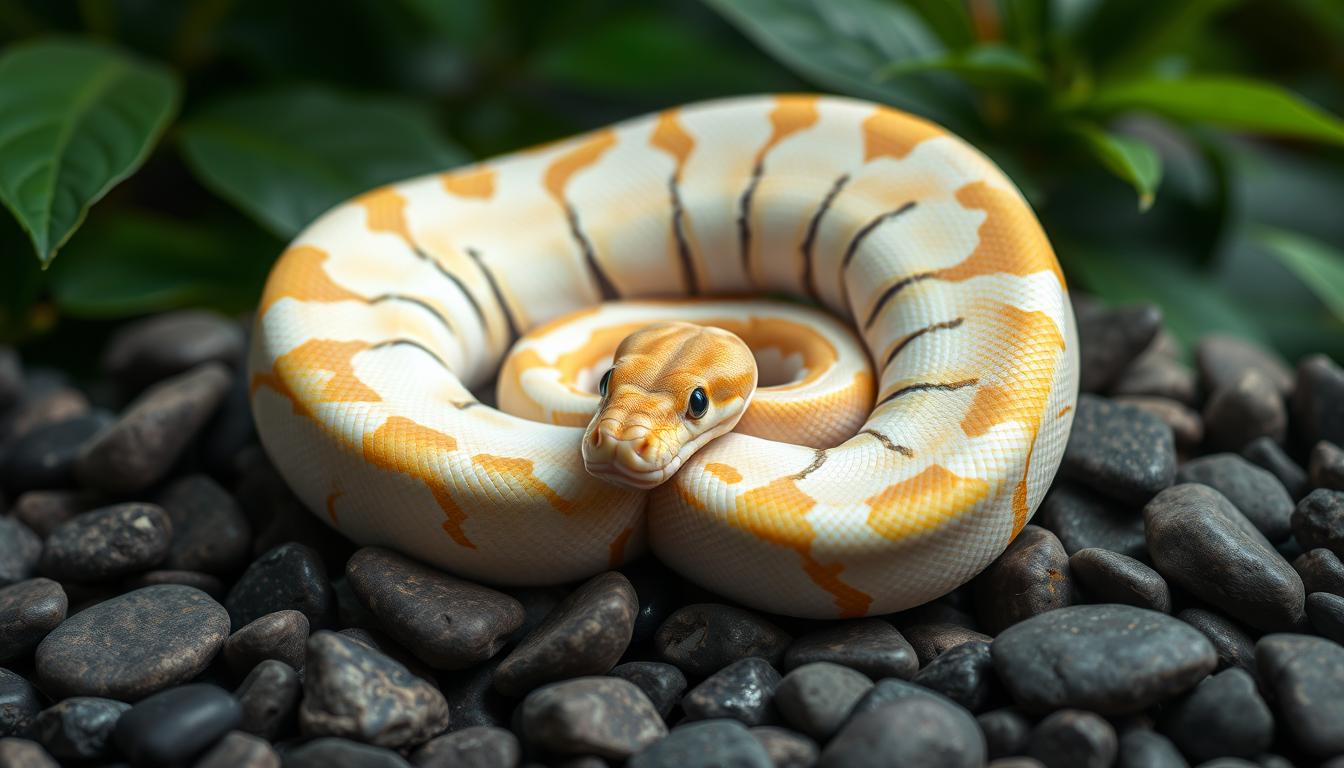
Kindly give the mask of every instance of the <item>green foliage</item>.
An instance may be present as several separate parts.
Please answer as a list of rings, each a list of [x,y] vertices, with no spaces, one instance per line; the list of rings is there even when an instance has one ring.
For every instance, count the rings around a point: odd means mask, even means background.
[[[253,304],[270,265],[287,240],[334,203],[378,184],[527,146],[680,102],[741,93],[818,89],[882,101],[939,121],[987,152],[1010,174],[1036,208],[1074,284],[1114,302],[1156,300],[1185,339],[1217,328],[1266,340],[1290,356],[1322,348],[1344,358],[1344,123],[1344,5],[1326,0],[671,0],[534,3],[530,0],[291,0],[3,0],[0,32],[0,197],[14,218],[0,214],[0,337],[31,337],[63,326],[62,318],[101,320],[187,305],[242,312]]]

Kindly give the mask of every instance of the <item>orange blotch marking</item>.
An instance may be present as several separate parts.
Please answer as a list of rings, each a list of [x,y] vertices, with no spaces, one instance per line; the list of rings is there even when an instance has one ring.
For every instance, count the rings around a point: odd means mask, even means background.
[[[819,120],[818,97],[810,95],[777,96],[775,106],[769,115],[772,131],[766,143],[758,151],[755,162],[758,166],[770,150],[790,135],[812,126]]]
[[[653,132],[650,138],[651,145],[670,154],[677,160],[677,176],[680,177],[681,170],[694,148],[695,141],[679,122],[677,110],[668,110],[659,115]]]
[[[468,169],[444,174],[440,176],[441,183],[445,191],[457,197],[488,199],[494,196],[496,176],[496,170],[482,165]]]
[[[325,504],[326,510],[333,525],[339,525],[338,515],[336,509],[336,503],[339,497],[343,495],[344,491],[338,489],[333,491],[326,497]]]
[[[839,612],[839,618],[855,618],[867,615],[868,609],[872,602],[872,596],[842,581],[839,576],[845,567],[840,563],[822,564],[806,552],[802,557],[804,571],[817,585],[832,595]]]
[[[617,568],[625,562],[625,551],[629,540],[635,531],[634,527],[627,527],[616,536],[609,544],[609,567],[613,569]]]
[[[886,108],[879,108],[864,121],[862,127],[864,146],[864,163],[880,157],[892,157],[899,160],[905,158],[920,142],[943,135],[943,131],[930,122]]]
[[[364,194],[355,199],[355,202],[363,206],[366,212],[366,224],[370,230],[377,232],[388,232],[396,234],[409,241],[410,237],[407,222],[405,216],[406,198],[392,187],[384,187]]]
[[[544,185],[553,198],[563,202],[565,198],[565,189],[573,175],[584,168],[596,163],[604,153],[616,145],[617,139],[614,131],[609,129],[596,132],[580,144],[553,161],[544,174]]]
[[[391,416],[373,431],[365,434],[363,442],[363,455],[365,460],[374,466],[408,475],[422,481],[444,513],[446,518],[442,525],[443,530],[460,546],[475,549],[475,545],[467,537],[463,526],[468,516],[453,498],[447,488],[419,457],[455,451],[458,445],[454,437],[401,416]]]
[[[986,217],[978,229],[978,243],[973,253],[958,265],[936,271],[935,278],[950,281],[961,281],[984,275],[1001,273],[1024,276],[1050,270],[1064,287],[1065,281],[1052,249],[1039,223],[1017,194],[1009,190],[993,187],[982,181],[975,181],[957,190],[956,198],[965,208],[985,211]]]
[[[311,339],[276,359],[271,372],[254,374],[250,387],[253,395],[262,386],[267,386],[291,400],[296,414],[312,417],[312,405],[324,402],[381,402],[381,396],[361,381],[353,370],[353,356],[371,346],[367,341],[337,341],[326,339]],[[325,372],[332,374],[325,382],[319,382],[317,374]]]
[[[705,464],[704,469],[724,483],[731,484],[735,484],[741,481],[742,477],[741,473],[730,465],[715,462]]]
[[[989,493],[988,483],[979,479],[961,477],[935,463],[915,476],[891,485],[866,501],[870,508],[868,523],[873,530],[888,539],[899,540],[922,531],[930,530],[976,503]]]
[[[325,251],[311,246],[302,245],[289,248],[279,257],[265,285],[257,315],[263,317],[272,305],[283,298],[289,298],[300,301],[333,302],[349,300],[364,301],[365,297],[341,286],[331,280],[324,267],[328,255]]]
[[[1056,418],[1061,418],[1068,414],[1072,410],[1072,406],[1066,405],[1056,414]]]
[[[545,499],[554,510],[567,515],[575,512],[575,503],[560,496],[549,486],[534,475],[534,463],[529,459],[483,454],[472,456],[472,462],[486,471],[504,476],[514,483]]]

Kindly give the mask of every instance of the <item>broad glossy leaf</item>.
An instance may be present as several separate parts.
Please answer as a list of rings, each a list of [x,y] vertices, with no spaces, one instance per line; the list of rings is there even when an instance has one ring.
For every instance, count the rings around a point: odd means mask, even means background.
[[[187,306],[205,306],[233,313],[255,306],[269,268],[283,245],[243,219],[219,222],[199,221],[189,224],[140,213],[102,217],[97,216],[72,239],[64,255],[48,272],[52,295],[63,314],[80,317],[120,317]]]
[[[1017,86],[1023,85],[1042,86],[1045,82],[1045,75],[1040,63],[1011,48],[995,44],[990,44],[944,54],[930,58],[909,60],[893,64],[880,71],[879,78],[885,80],[896,79],[913,74],[932,71],[943,71],[950,72],[973,84],[990,87]]]
[[[1152,111],[1174,119],[1204,122],[1224,127],[1266,134],[1344,144],[1344,121],[1291,92],[1269,83],[1256,80],[1226,77],[1192,77],[1179,79],[1150,78],[1125,81],[1100,90],[1094,94],[1087,106],[1090,110],[1106,114],[1133,110]]]
[[[1284,230],[1265,227],[1257,233],[1257,239],[1263,244],[1290,270],[1301,279],[1340,320],[1344,322],[1344,253],[1318,240]]]
[[[1152,205],[1162,174],[1162,161],[1156,150],[1149,144],[1137,138],[1108,132],[1093,124],[1080,122],[1069,127],[1070,132],[1079,137],[1092,155],[1105,167],[1117,176],[1133,186],[1138,194],[1140,210],[1146,210]]]
[[[49,262],[82,221],[90,206],[142,164],[177,108],[178,85],[174,76],[162,67],[130,57],[114,49],[88,42],[50,41],[13,47],[0,60],[0,198],[22,225],[43,263]]]
[[[245,95],[216,102],[191,117],[181,130],[181,147],[193,171],[206,185],[281,237],[291,238],[316,217],[343,200],[374,187],[422,173],[444,170],[467,160],[466,153],[441,136],[426,113],[404,102],[358,97],[316,88],[296,88]]]
[[[899,4],[874,0],[703,0],[767,52],[801,76],[821,86],[855,96],[886,102],[918,113],[958,129],[968,122],[965,94],[955,83],[938,83],[920,78],[880,83],[876,77],[879,70],[895,62],[933,57],[943,52],[943,46],[915,12]]]

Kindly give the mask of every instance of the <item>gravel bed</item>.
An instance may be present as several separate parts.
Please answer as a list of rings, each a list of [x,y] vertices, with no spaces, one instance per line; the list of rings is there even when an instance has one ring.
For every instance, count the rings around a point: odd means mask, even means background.
[[[1344,368],[1319,354],[1291,364],[1237,338],[1207,337],[1183,360],[1154,306],[1108,308],[1078,296],[1084,390],[1058,478],[1033,522],[978,579],[932,603],[903,613],[843,622],[804,621],[749,611],[684,581],[650,557],[566,588],[498,589],[460,579],[383,549],[354,547],[299,505],[258,446],[246,402],[245,329],[233,320],[199,312],[168,313],[127,324],[107,343],[100,380],[78,384],[0,347],[0,709],[0,766],[397,767],[629,766],[633,768],[865,766],[1344,766]]]

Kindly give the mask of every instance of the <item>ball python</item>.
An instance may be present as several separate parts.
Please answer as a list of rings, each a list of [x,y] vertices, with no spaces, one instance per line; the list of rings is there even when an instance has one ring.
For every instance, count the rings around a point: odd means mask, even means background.
[[[854,618],[913,607],[963,585],[1002,552],[1036,509],[1055,474],[1071,425],[1078,386],[1077,336],[1062,270],[1030,206],[988,158],[935,124],[878,104],[821,95],[764,95],[691,104],[470,166],[377,188],[324,213],[280,255],[260,297],[249,369],[252,404],[262,445],[300,500],[359,545],[387,546],[463,577],[498,585],[564,584],[619,566],[647,549],[687,579],[749,607],[785,615]],[[649,330],[701,336],[696,317],[770,348],[763,318],[793,324],[774,331],[774,351],[757,350],[757,363],[798,384],[828,365],[825,386],[814,376],[809,394],[840,409],[808,404],[773,419],[816,439],[775,440],[738,429],[706,440],[660,479],[641,465],[615,482],[612,461],[633,462],[644,447],[596,444],[632,437],[615,431],[593,437],[605,409],[636,405],[623,392],[642,386],[669,393],[657,420],[692,420],[694,388],[704,388],[716,409],[710,421],[753,418],[744,389],[717,383],[744,376],[741,353],[721,330],[707,349],[656,341],[635,351],[656,374],[626,374],[614,328],[628,333],[640,304],[666,312]],[[515,414],[489,405],[491,382],[504,400],[528,401],[542,385],[568,391],[588,403],[571,412],[542,398]],[[847,334],[858,348],[858,364],[838,339]],[[663,429],[657,440],[695,441]]]

